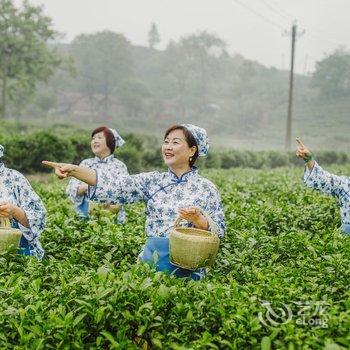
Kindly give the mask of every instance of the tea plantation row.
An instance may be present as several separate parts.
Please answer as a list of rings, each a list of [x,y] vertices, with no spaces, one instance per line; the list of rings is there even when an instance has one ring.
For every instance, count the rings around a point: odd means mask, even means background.
[[[42,197],[49,212],[47,228],[41,237],[47,256],[42,262],[5,253],[0,254],[0,348],[31,349],[147,349],[320,349],[333,350],[350,348],[350,263],[350,238],[340,233],[337,228],[340,224],[338,208],[335,200],[304,188],[301,181],[301,169],[281,169],[273,171],[251,170],[234,170],[206,171],[205,175],[214,181],[222,192],[227,222],[227,232],[215,264],[203,281],[195,282],[156,273],[149,267],[135,262],[145,239],[143,205],[127,206],[128,220],[124,225],[116,225],[109,213],[86,222],[79,221],[63,192],[65,183],[52,178],[34,182],[35,188]],[[350,167],[339,167],[333,170],[349,174]]]

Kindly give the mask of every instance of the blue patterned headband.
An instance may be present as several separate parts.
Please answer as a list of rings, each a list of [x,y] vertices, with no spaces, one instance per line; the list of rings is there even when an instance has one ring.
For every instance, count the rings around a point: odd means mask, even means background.
[[[110,130],[113,134],[115,139],[115,144],[116,148],[120,147],[126,142],[123,139],[115,129],[110,128]]]
[[[2,158],[4,154],[4,148],[1,144],[0,146],[0,158]]]
[[[198,146],[198,155],[201,156],[205,156],[208,154],[209,146],[209,141],[206,130],[197,126],[190,124],[182,124],[180,125],[184,127],[192,134],[196,141]]]

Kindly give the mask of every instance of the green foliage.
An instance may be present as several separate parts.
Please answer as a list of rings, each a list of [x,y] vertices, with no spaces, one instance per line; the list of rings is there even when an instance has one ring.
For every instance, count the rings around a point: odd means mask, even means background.
[[[43,130],[20,134],[7,135],[1,139],[1,143],[5,148],[5,155],[4,159],[7,166],[26,173],[45,172],[51,171],[41,165],[41,160],[55,160],[61,162],[65,162],[78,164],[84,159],[94,157],[90,147],[90,134],[87,130],[79,131],[66,130],[57,128],[55,133]],[[131,134],[126,134],[122,136],[128,141],[122,148],[116,150],[116,157],[125,163],[131,173],[139,172],[146,169],[154,170],[154,167],[162,166],[162,160],[159,148],[155,149],[147,149],[147,145],[151,142],[148,137]]]
[[[0,11],[1,15],[0,24],[0,64],[1,68],[0,73],[1,87],[2,85],[0,118],[5,116],[7,104],[6,102],[7,98],[15,102],[17,108],[24,105],[25,100],[35,91],[37,81],[45,81],[53,74],[55,67],[59,64],[60,60],[59,54],[47,48],[48,41],[55,39],[57,34],[52,28],[51,19],[44,15],[41,7],[31,6],[28,1],[24,1],[21,7],[16,7],[14,1],[10,0],[4,0],[0,2]]]
[[[75,38],[72,43],[71,50],[77,66],[79,81],[79,90],[90,99],[90,107],[93,113],[99,113],[103,105],[103,113],[104,117],[108,116],[113,98],[118,96],[118,89],[120,90],[124,81],[130,78],[132,71],[132,59],[130,53],[130,44],[124,36],[110,31],[105,31],[93,34],[83,34]]]
[[[203,281],[195,282],[176,278],[155,272],[146,265],[135,263],[144,240],[144,209],[142,205],[127,206],[128,220],[124,225],[116,225],[111,214],[81,222],[75,215],[72,206],[65,197],[63,190],[66,184],[52,177],[35,183],[35,188],[42,197],[49,212],[47,227],[41,238],[47,256],[41,263],[32,258],[16,257],[6,253],[0,253],[0,348],[55,349],[102,349],[107,348],[136,349],[147,343],[152,349],[293,349],[312,350],[349,348],[350,308],[349,277],[350,238],[338,232],[339,210],[335,200],[304,188],[300,182],[301,169],[283,169],[272,171],[240,169],[225,171],[210,170],[204,174],[217,184],[224,202],[228,229],[216,262]],[[328,328],[297,324],[296,319],[299,310],[294,302],[321,301],[329,305],[325,314]],[[261,304],[263,300],[290,305],[294,316],[290,322],[276,327],[268,327],[259,322],[258,313],[266,311]],[[339,173],[350,173],[349,167],[331,169]]]
[[[62,126],[55,126],[55,132],[42,130],[31,129],[27,126],[23,126],[23,133],[16,133],[21,124],[6,124],[5,129],[0,128],[0,141],[5,147],[5,163],[10,167],[26,173],[45,172],[50,171],[40,165],[43,159],[78,164],[84,159],[93,157],[90,147],[90,131],[66,128]],[[259,169],[264,168],[275,168],[287,166],[300,166],[304,163],[292,153],[273,151],[216,150],[212,148],[207,158],[199,157],[196,165],[200,168],[216,169],[245,168]],[[161,152],[161,141],[149,136],[133,134],[123,134],[126,144],[115,152],[116,157],[126,164],[131,174],[143,171],[150,171],[164,168]],[[350,163],[350,155],[344,152],[330,151],[317,151],[315,155],[316,160],[324,166],[335,164],[341,164]]]
[[[318,88],[321,97],[329,99],[336,97],[350,96],[350,53],[342,49],[338,49],[316,64],[316,69],[313,75],[311,83],[314,87]]]

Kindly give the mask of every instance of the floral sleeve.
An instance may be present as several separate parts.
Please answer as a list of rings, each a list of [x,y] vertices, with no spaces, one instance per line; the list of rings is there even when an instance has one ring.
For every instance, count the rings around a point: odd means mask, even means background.
[[[100,170],[96,170],[97,184],[89,187],[89,198],[102,203],[121,204],[134,203],[138,201],[147,201],[149,197],[149,189],[156,180],[158,172],[141,173],[134,175],[124,175],[116,176],[110,173],[107,173]]]
[[[38,258],[42,258],[44,253],[43,249],[42,249],[38,239],[41,233],[45,229],[46,214],[46,210],[39,196],[36,194],[26,178],[21,174],[16,172],[15,175],[17,178],[15,190],[15,194],[19,207],[24,210],[26,216],[29,223],[29,228],[22,226],[24,225],[19,224],[19,227],[25,237],[28,241],[34,251],[34,255],[38,256]]]
[[[344,193],[344,189],[349,182],[349,178],[344,176],[338,176],[330,173],[326,171],[315,162],[311,172],[306,166],[303,178],[306,185],[311,188],[315,189],[323,193],[334,196],[339,197]]]

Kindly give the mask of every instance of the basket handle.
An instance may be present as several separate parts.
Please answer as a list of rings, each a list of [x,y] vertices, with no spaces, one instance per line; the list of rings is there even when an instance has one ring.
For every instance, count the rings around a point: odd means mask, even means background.
[[[178,216],[174,223],[174,228],[179,227],[180,227],[181,220],[182,221],[187,221],[186,219],[182,219],[180,216]]]
[[[178,216],[174,223],[174,228],[180,227],[180,222],[182,221],[186,221],[186,219],[183,219],[179,216]],[[206,231],[212,235],[212,236],[217,237],[217,234],[216,233],[211,231]]]
[[[5,228],[11,228],[11,224],[9,219],[4,217],[0,217],[0,227]]]

